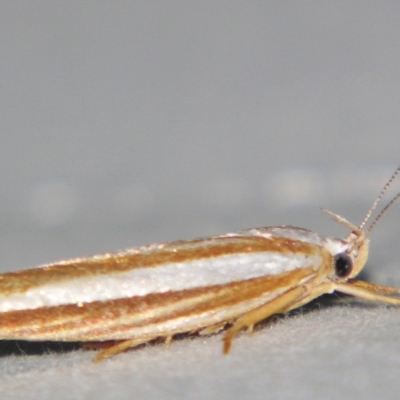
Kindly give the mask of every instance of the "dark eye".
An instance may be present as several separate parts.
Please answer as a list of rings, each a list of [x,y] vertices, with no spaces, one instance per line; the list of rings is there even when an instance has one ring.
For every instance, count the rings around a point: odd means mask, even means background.
[[[341,254],[337,254],[334,258],[334,264],[336,275],[341,278],[347,277],[351,273],[353,264],[351,259],[348,255],[344,253],[339,253]]]

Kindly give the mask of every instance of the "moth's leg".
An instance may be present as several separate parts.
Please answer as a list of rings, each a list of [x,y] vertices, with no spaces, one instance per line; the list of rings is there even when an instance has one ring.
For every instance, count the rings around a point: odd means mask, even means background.
[[[199,335],[208,335],[216,333],[224,329],[227,323],[225,320],[224,322],[208,326],[199,331]]]
[[[400,289],[392,287],[375,284],[359,280],[354,280],[344,283],[335,283],[329,282],[320,284],[311,289],[310,294],[300,300],[296,303],[291,305],[286,311],[299,307],[324,294],[336,291],[366,300],[383,302],[389,304],[400,305],[400,298],[387,296],[390,294],[395,294],[400,295]]]
[[[327,282],[319,284],[313,287],[309,285],[304,285],[293,289],[268,303],[249,312],[238,318],[230,329],[225,333],[223,353],[228,353],[233,336],[244,327],[249,327],[277,313],[284,313],[301,306],[324,294],[331,293],[335,291],[350,295],[367,300],[381,302],[394,305],[400,305],[400,298],[391,297],[379,294],[379,292],[393,293],[400,294],[400,289],[371,284],[361,281],[355,281],[346,283],[339,283]]]
[[[100,362],[103,358],[111,356],[119,353],[129,348],[134,347],[141,344],[146,343],[157,338],[159,336],[150,337],[141,337],[133,339],[118,341],[113,345],[101,351],[93,358],[93,362]]]
[[[349,286],[354,286],[359,288],[363,288],[369,291],[370,292],[372,292],[380,294],[396,294],[400,296],[400,288],[390,287],[391,286],[380,285],[373,283],[366,282],[361,280],[350,280],[345,284]]]
[[[350,295],[367,300],[378,302],[382,302],[388,304],[396,305],[400,305],[400,298],[392,297],[380,294],[378,293],[383,291],[384,286],[369,284],[363,285],[352,283],[334,283],[334,289],[339,292]],[[398,293],[394,288],[386,287],[387,293]]]
[[[306,295],[293,304],[289,305],[289,307],[288,308],[281,311],[283,313],[289,312],[289,311],[300,307],[325,294],[333,293],[335,289],[334,283],[330,282],[326,282],[317,285],[313,287],[311,287],[310,291],[306,293]]]
[[[263,320],[272,315],[280,312],[289,308],[292,304],[296,303],[307,293],[308,289],[306,286],[299,286],[287,292],[273,300],[255,309],[250,311],[238,318],[230,329],[225,334],[223,341],[224,341],[223,352],[228,353],[230,348],[232,339],[235,334],[245,327],[249,327]]]
[[[172,341],[173,337],[173,335],[168,335],[170,336],[166,336],[165,339],[164,348],[167,350],[169,347]]]
[[[285,293],[279,297],[249,312],[238,318],[230,329],[226,333],[224,337],[224,346],[223,351],[226,355],[230,348],[232,339],[235,334],[246,326],[250,332],[255,324],[277,313],[285,313],[292,309],[299,307],[324,294],[334,292],[334,285],[330,282],[326,282],[315,286],[305,285],[297,287]]]

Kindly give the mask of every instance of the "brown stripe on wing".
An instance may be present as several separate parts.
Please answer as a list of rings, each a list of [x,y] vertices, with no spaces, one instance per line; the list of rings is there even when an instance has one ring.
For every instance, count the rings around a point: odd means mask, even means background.
[[[296,240],[278,237],[271,240],[267,238],[256,236],[243,236],[223,237],[209,238],[174,242],[163,244],[139,247],[132,250],[62,261],[36,268],[0,274],[0,299],[14,293],[21,293],[26,291],[30,288],[72,280],[76,278],[122,272],[137,268],[149,267],[153,268],[165,263],[173,263],[186,262],[203,258],[208,258],[238,253],[243,253],[275,251],[285,253],[314,253],[320,251],[318,246]]]
[[[31,310],[13,311],[2,313],[0,320],[0,338],[7,339],[77,341],[91,341],[135,338],[135,330],[145,326],[153,327],[153,336],[165,336],[180,332],[185,332],[199,329],[206,326],[231,319],[240,316],[231,313],[224,316],[222,320],[213,319],[212,312],[224,309],[258,297],[267,292],[281,288],[286,290],[297,285],[303,279],[311,280],[317,275],[312,266],[280,274],[276,276],[267,276],[232,283],[159,294],[150,294],[145,296],[119,299],[103,302],[98,301],[80,305],[63,305],[54,307]],[[177,319],[183,317],[187,318],[187,324],[177,330],[161,331],[157,328],[159,324],[169,320]],[[210,314],[210,320],[200,326],[191,323],[190,318],[206,313]],[[323,273],[324,265],[318,273]]]

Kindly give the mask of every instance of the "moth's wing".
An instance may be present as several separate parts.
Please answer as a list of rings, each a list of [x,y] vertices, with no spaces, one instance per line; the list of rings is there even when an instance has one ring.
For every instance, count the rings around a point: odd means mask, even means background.
[[[154,336],[169,336],[179,332],[189,332],[230,321],[278,297],[283,293],[324,273],[326,255],[319,246],[282,237],[246,234],[237,234],[141,247],[121,252],[63,261],[34,269],[0,275],[0,337],[10,339],[84,341],[133,339]]]

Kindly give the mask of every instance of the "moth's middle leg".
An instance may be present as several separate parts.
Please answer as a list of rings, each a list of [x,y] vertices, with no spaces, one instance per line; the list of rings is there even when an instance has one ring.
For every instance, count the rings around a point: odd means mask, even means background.
[[[334,285],[330,282],[317,284],[316,286],[306,285],[299,286],[292,289],[271,301],[255,309],[248,312],[237,319],[232,326],[226,333],[223,339],[224,343],[223,350],[224,354],[228,353],[231,346],[231,342],[235,334],[245,327],[249,328],[249,331],[257,323],[275,314],[281,313],[285,313],[292,309],[299,307],[324,294],[334,292]]]

